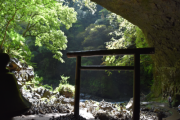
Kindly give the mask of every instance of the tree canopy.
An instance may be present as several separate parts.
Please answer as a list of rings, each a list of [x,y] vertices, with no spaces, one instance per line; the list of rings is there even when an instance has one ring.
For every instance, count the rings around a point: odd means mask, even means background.
[[[0,48],[5,50],[3,51],[10,54],[10,55],[22,58],[22,57],[27,60],[29,60],[31,56],[31,53],[26,43],[28,37],[35,37],[35,43],[36,45],[41,47],[43,45],[53,53],[55,53],[53,57],[63,62],[61,50],[63,50],[67,48],[67,38],[64,34],[64,33],[60,28],[63,24],[68,30],[72,25],[72,23],[75,23],[77,19],[76,18],[76,13],[73,8],[68,8],[70,7],[66,6],[59,2],[52,0],[47,0],[43,1],[39,0],[35,0],[31,1],[27,0],[8,0],[4,1],[1,1],[0,8],[1,10],[0,21],[1,19],[0,28],[1,26],[0,35],[1,36],[0,41],[1,45]]]

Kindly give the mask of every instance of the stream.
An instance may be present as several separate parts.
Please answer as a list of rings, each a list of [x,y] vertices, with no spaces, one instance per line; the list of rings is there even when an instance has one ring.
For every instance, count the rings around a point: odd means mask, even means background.
[[[123,98],[116,100],[112,99],[108,99],[96,96],[82,93],[80,93],[80,102],[85,102],[87,100],[92,100],[98,102],[102,101],[103,100],[107,102],[109,102],[113,104],[117,103],[118,104],[126,102],[129,102],[130,98]]]
[[[114,103],[118,104],[126,102],[127,102],[129,101],[124,101],[118,102],[120,101],[116,102],[112,101],[108,101],[104,100],[107,102],[111,102],[109,103],[116,104]],[[95,100],[91,99],[80,99],[80,102],[85,102],[87,100],[92,100],[98,102],[100,102],[100,101]],[[104,99],[100,100],[102,101]]]

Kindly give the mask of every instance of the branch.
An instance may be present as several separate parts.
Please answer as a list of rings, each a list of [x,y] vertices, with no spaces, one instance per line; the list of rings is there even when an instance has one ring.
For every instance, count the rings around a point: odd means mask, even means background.
[[[7,24],[6,29],[4,37],[0,47],[2,50],[2,46],[4,42],[6,37],[7,29],[10,23],[14,18],[16,14],[17,10],[13,16],[13,18],[8,21],[8,26]]]
[[[37,24],[37,21],[34,25],[30,25],[30,20],[29,22],[24,33],[23,32],[23,37],[27,36],[25,35],[27,32],[28,31]],[[34,14],[31,18],[35,17],[36,15],[40,15],[38,14]],[[31,13],[30,17],[32,15]]]
[[[6,28],[5,34],[3,40],[1,44],[0,49],[2,49],[2,46],[5,41],[7,30],[9,25],[12,20],[14,20],[15,14],[16,16],[17,11],[25,7],[26,6],[22,7],[16,10],[14,15],[13,15],[12,19],[9,20],[7,25]]]
[[[26,35],[23,37],[33,36],[31,34],[30,35]],[[35,37],[35,36],[34,35],[34,37]]]
[[[24,11],[23,13],[19,19],[16,20],[21,20],[24,15]]]
[[[30,22],[30,20],[29,22],[24,33],[23,34],[24,37],[26,33],[29,29]]]
[[[27,28],[29,25],[30,27],[26,29],[27,30],[23,33],[23,37],[27,36],[25,35],[31,28],[35,26],[38,22],[34,23],[36,24],[31,25],[30,26],[28,22]]]

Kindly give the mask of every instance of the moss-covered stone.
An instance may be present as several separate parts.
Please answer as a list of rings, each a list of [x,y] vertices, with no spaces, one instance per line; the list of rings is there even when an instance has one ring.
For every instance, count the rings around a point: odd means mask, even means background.
[[[67,84],[59,84],[58,88],[57,86],[56,89],[53,91],[55,95],[58,91],[60,94],[60,95],[64,95],[65,97],[70,98],[74,97],[75,91],[75,87],[71,85]]]
[[[66,98],[70,98],[73,97],[73,91],[69,90],[71,89],[65,88],[63,87],[60,92],[61,95],[65,95]]]

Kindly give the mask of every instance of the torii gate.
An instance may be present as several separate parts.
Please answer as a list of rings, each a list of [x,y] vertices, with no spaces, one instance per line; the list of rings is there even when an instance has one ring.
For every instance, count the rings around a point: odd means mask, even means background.
[[[155,52],[155,48],[137,48],[133,49],[121,49],[103,50],[99,50],[81,51],[72,51],[67,53],[67,57],[70,58],[76,57],[76,67],[75,86],[75,97],[74,110],[74,114],[77,119],[79,115],[79,111],[80,93],[80,70],[134,70],[133,90],[133,120],[139,120],[140,114],[139,115],[140,111],[140,54],[154,54]],[[105,66],[97,65],[85,66],[81,66],[81,57],[98,56],[105,56],[107,55],[134,55],[134,66]]]

